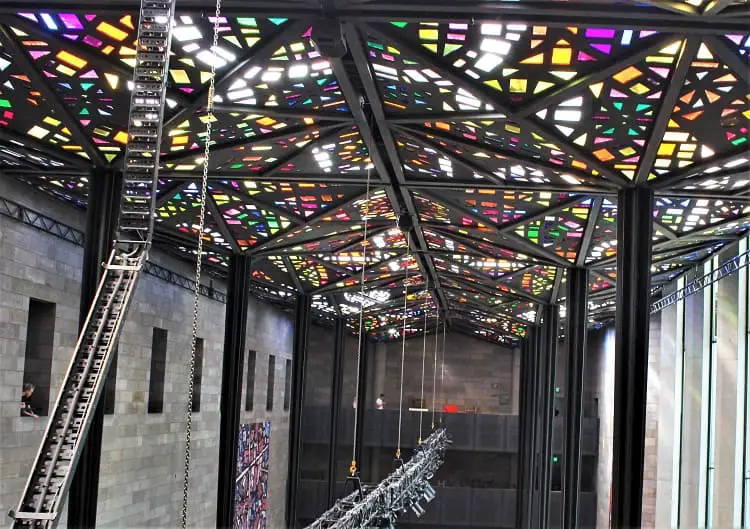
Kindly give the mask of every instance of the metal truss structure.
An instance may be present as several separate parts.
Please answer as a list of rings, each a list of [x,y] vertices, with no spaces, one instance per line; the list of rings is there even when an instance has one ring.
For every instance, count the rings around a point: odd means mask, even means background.
[[[313,295],[313,311],[320,319],[356,315],[357,306],[347,302],[346,294],[356,291],[364,267],[366,290],[381,293],[385,300],[365,309],[367,331],[376,339],[400,338],[404,294],[408,296],[406,334],[415,336],[438,310],[454,329],[494,342],[515,341],[535,322],[539,307],[565,297],[565,271],[572,266],[590,269],[591,317],[609,319],[614,302],[618,190],[636,185],[655,191],[652,284],[657,289],[738,238],[750,227],[748,152],[750,16],[745,1],[705,0],[623,2],[618,0],[432,1],[336,0],[283,2],[224,0],[217,84],[204,260],[222,274],[232,253],[252,256],[251,285],[256,294],[283,304],[298,292]],[[123,167],[138,4],[135,0],[113,0],[105,6],[90,0],[25,2],[10,0],[0,6],[0,170],[79,208],[86,206],[88,182],[103,170]],[[164,121],[154,240],[159,247],[188,260],[194,259],[198,205],[196,180],[200,176],[212,21],[203,1],[178,1]],[[346,51],[321,54],[315,28],[325,28]],[[410,246],[395,225],[397,217],[409,216],[414,229]],[[365,195],[368,172],[373,183],[369,197]],[[370,241],[362,242],[366,222]]]
[[[360,490],[356,490],[338,502],[306,529],[351,529],[367,527],[378,527],[393,528],[398,517],[411,509],[420,518],[425,511],[420,502],[430,503],[436,494],[429,482],[442,464],[450,440],[444,428],[438,428],[416,449],[414,456],[405,464],[399,467],[379,484],[372,486],[365,486]]]

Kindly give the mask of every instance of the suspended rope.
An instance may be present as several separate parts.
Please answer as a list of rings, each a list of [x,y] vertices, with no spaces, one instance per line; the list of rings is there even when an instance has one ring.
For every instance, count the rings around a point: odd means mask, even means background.
[[[441,426],[443,423],[444,401],[444,383],[445,361],[445,352],[446,330],[446,323],[444,319],[443,326],[443,335],[441,353],[441,369],[440,392],[440,399],[441,405],[440,420]]]
[[[426,348],[428,313],[426,309],[424,311],[423,345],[422,360],[421,385],[419,420],[419,433],[418,444],[422,444],[423,434],[423,423],[424,401],[424,392],[425,370]],[[425,277],[425,293],[429,292],[429,277]]]
[[[436,384],[438,357],[439,322],[439,309],[437,309],[435,319],[435,335],[434,358],[433,372],[432,393],[432,412],[431,429],[434,430],[436,426],[435,420],[436,400]]]
[[[361,351],[364,333],[364,297],[365,275],[367,264],[368,230],[369,213],[370,191],[371,167],[367,167],[367,175],[365,201],[365,209],[363,217],[364,222],[363,237],[363,262],[361,270],[360,287],[360,306],[358,336],[357,357],[355,377],[356,382],[355,387],[355,401],[358,407],[366,404],[358,402],[360,383],[359,376],[361,360]],[[357,442],[358,414],[355,406],[354,413],[352,457],[351,463],[349,471],[353,477],[358,470],[358,463],[356,457],[358,444]]]
[[[403,397],[404,375],[405,345],[407,322],[406,309],[407,311],[408,292],[409,264],[411,259],[410,248],[410,237],[408,231],[406,235],[407,248],[406,271],[404,282],[404,298],[403,321],[402,337],[401,358],[400,383],[399,409],[398,424],[398,435],[397,442],[396,459],[401,459],[402,416],[403,412]]]
[[[194,385],[196,365],[196,345],[198,330],[200,286],[202,267],[203,239],[205,226],[205,218],[210,149],[212,131],[215,85],[215,78],[221,10],[221,0],[216,0],[215,15],[213,30],[212,57],[206,109],[207,119],[200,198],[200,205],[194,290],[191,345],[186,413],[186,437],[181,515],[181,528],[185,529],[187,524],[187,515],[189,495],[189,483],[191,456],[192,403],[194,396]]]

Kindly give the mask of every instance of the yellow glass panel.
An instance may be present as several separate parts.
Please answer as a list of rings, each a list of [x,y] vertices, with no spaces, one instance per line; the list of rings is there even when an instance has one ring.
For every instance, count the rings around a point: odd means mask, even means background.
[[[116,89],[119,85],[120,78],[117,75],[109,73],[104,73],[105,78],[111,87],[111,88]]]
[[[62,61],[78,69],[84,67],[87,63],[87,61],[75,55],[64,50],[62,50],[57,54],[57,58]]]
[[[544,55],[543,53],[539,53],[521,61],[521,64],[543,64],[544,62]]]
[[[62,122],[59,120],[48,116],[43,119],[43,122],[54,127],[57,127]]]
[[[619,82],[623,84],[628,82],[641,76],[642,72],[637,68],[633,66],[630,66],[625,69],[614,75],[613,78]]]
[[[275,124],[276,120],[270,117],[264,117],[262,118],[257,120],[257,123],[262,126],[270,126]]]
[[[429,40],[434,41],[438,40],[438,29],[419,29],[419,38],[422,40]]]
[[[101,22],[97,27],[98,31],[118,41],[123,41],[128,37],[128,33],[106,22]]]
[[[172,142],[173,145],[186,145],[188,142],[188,136],[184,135],[180,136],[173,137]]]
[[[664,143],[660,145],[660,146],[657,153],[657,156],[670,156],[674,153],[675,147],[677,145],[670,143]]]
[[[630,91],[638,95],[642,95],[649,92],[649,88],[644,85],[641,83],[637,83],[637,84],[630,88]]]
[[[170,74],[174,82],[178,84],[190,84],[190,79],[186,71],[177,69],[170,70]]]
[[[552,54],[552,64],[557,65],[570,65],[572,58],[572,48],[554,48]]]
[[[513,93],[525,93],[527,90],[527,86],[528,84],[527,79],[519,78],[515,79],[510,79],[510,91]]]
[[[593,153],[600,161],[605,162],[613,160],[615,157],[606,149],[600,149],[598,150],[593,152]]]
[[[62,74],[68,76],[75,76],[76,72],[74,69],[62,64],[58,64],[55,69]]]
[[[123,144],[127,144],[128,139],[128,135],[126,132],[122,131],[118,131],[115,135],[113,139],[115,142]]]

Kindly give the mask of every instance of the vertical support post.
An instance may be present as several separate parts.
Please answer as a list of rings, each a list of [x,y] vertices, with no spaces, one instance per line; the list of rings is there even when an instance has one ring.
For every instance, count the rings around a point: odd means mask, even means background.
[[[539,521],[538,528],[543,529],[549,528],[549,512],[552,470],[551,460],[552,454],[552,420],[554,412],[555,387],[557,367],[557,349],[559,322],[559,307],[556,303],[543,307],[543,342],[542,357],[544,377],[540,393],[542,410],[542,425],[540,435],[541,441],[540,468],[540,477]]]
[[[519,478],[517,500],[517,513],[516,528],[521,529],[528,529],[531,525],[531,518],[533,487],[534,453],[534,425],[535,421],[534,408],[534,379],[536,375],[537,357],[537,329],[530,326],[528,333],[522,344],[521,351],[521,371],[519,429]]]
[[[366,333],[362,327],[359,332],[364,332],[360,341],[360,348],[359,353],[360,357],[358,375],[358,387],[356,415],[357,415],[357,426],[355,434],[356,438],[356,451],[355,456],[358,466],[358,470],[361,477],[364,466],[363,463],[363,437],[366,409],[368,405],[367,396],[367,383],[369,352],[369,342]]]
[[[335,321],[334,353],[334,357],[332,369],[332,382],[330,412],[330,423],[328,465],[328,507],[332,507],[335,502],[336,476],[336,468],[338,444],[338,431],[339,413],[341,405],[343,380],[345,335],[346,321],[344,317],[337,317]]]
[[[230,258],[227,291],[220,405],[219,446],[219,461],[217,491],[217,510],[216,527],[222,529],[234,527],[234,501],[239,429],[242,398],[242,376],[244,361],[249,295],[248,285],[251,271],[249,255],[234,255]]]
[[[641,526],[648,359],[649,329],[650,272],[652,249],[652,214],[654,202],[653,190],[643,187],[620,190],[618,198],[617,239],[617,264],[615,356],[614,419],[612,490],[612,528],[623,529]]]
[[[306,362],[311,310],[311,296],[301,293],[297,298],[295,309],[291,391],[290,419],[289,430],[289,451],[288,468],[286,526],[293,529],[298,528],[297,513],[300,478],[300,464],[302,444],[302,427],[303,403],[305,388]]]
[[[95,169],[90,176],[89,195],[85,235],[79,319],[79,332],[85,321],[103,272],[102,264],[106,261],[113,244],[120,206],[120,200],[123,180],[121,172],[109,169]],[[95,410],[93,420],[72,481],[68,499],[68,526],[72,528],[95,528],[96,520],[105,398],[101,398]]]
[[[566,374],[566,414],[563,503],[563,527],[570,529],[577,529],[579,520],[581,434],[583,403],[583,379],[584,371],[588,313],[588,270],[576,267],[568,270],[567,321],[566,337],[568,346],[568,362]]]

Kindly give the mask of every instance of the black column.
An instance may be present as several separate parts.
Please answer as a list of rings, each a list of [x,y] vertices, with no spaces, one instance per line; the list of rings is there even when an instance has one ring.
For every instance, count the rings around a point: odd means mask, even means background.
[[[119,212],[122,186],[122,174],[118,171],[97,169],[92,172],[90,178],[85,235],[79,319],[79,331],[84,324],[103,272],[102,264],[106,262],[112,249]],[[95,528],[96,519],[104,410],[104,400],[103,396],[97,405],[84,447],[81,453],[68,497],[68,526],[72,528]],[[101,396],[106,394],[106,382]]]
[[[559,305],[554,304],[543,307],[543,335],[542,358],[544,379],[540,385],[541,389],[540,393],[542,422],[540,434],[540,444],[541,448],[539,461],[540,463],[539,528],[544,529],[549,528],[549,508],[550,500],[552,467],[551,463],[552,451],[552,419],[554,415],[554,405],[557,367],[557,349],[559,322]]]
[[[346,326],[346,320],[342,316],[335,319],[335,327],[334,358],[332,368],[332,382],[330,412],[330,423],[328,465],[328,507],[333,506],[336,496],[335,492],[336,484],[336,470],[338,443],[338,431],[339,413],[341,406],[341,400],[343,381],[345,334]]]
[[[531,519],[533,503],[534,478],[535,426],[536,418],[534,413],[535,389],[535,381],[538,362],[538,350],[537,329],[530,326],[527,335],[522,343],[521,352],[520,390],[519,429],[519,478],[517,498],[516,525],[517,529],[528,529],[531,525]]]
[[[357,426],[355,434],[356,438],[356,447],[355,458],[357,462],[359,472],[361,477],[364,466],[363,463],[363,436],[366,411],[369,403],[367,400],[367,382],[369,346],[369,341],[365,332],[360,341],[359,349],[360,361],[359,359],[357,404],[356,413]]]
[[[651,244],[652,231],[653,191],[646,188],[634,188],[620,191],[618,198],[617,231],[617,260],[614,416],[612,492],[612,529],[622,529],[641,526],[648,355],[649,341]]]
[[[563,528],[574,529],[578,527],[580,483],[580,471],[581,433],[583,394],[583,380],[586,342],[588,291],[588,272],[585,268],[569,268],[567,283],[567,326],[566,339],[568,347],[568,361],[566,375],[566,417],[563,498]]]
[[[289,435],[289,449],[288,468],[286,526],[293,529],[298,527],[297,516],[297,510],[300,478],[299,472],[302,443],[301,435],[302,431],[303,397],[304,399],[307,348],[311,309],[311,296],[304,294],[299,294],[295,309],[291,393]]]
[[[242,375],[243,371],[249,296],[248,286],[251,271],[249,255],[234,255],[230,258],[227,291],[220,405],[219,446],[219,461],[217,491],[217,513],[216,524],[217,528],[232,528],[234,521],[234,501],[238,439],[242,398]]]

